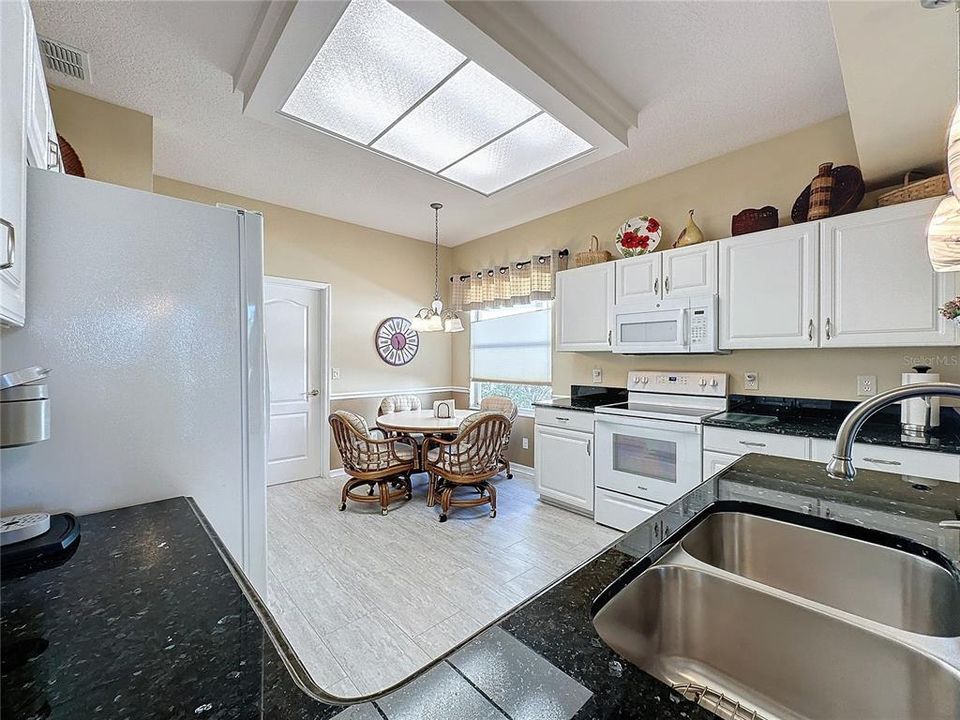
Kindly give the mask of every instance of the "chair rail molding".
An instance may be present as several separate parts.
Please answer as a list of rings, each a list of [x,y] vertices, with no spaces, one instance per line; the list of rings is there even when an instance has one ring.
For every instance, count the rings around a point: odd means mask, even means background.
[[[417,394],[415,395],[438,393],[469,393],[469,388],[462,386],[438,386],[432,387],[394,388],[388,389],[357,391],[349,391],[331,394],[331,401],[364,398],[376,398],[396,394]]]

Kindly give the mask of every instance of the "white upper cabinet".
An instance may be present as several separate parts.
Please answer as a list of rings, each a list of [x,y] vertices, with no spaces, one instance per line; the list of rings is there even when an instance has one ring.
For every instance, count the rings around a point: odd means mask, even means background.
[[[658,253],[662,255],[662,294],[663,298],[690,297],[716,294],[718,283],[717,271],[718,243],[710,242]]]
[[[819,320],[817,310],[818,276],[818,229],[816,223],[806,223],[751,234],[719,241],[719,280],[720,334],[719,345],[721,349],[817,347]]]
[[[958,342],[957,326],[940,315],[937,309],[959,292],[956,273],[934,273],[927,255],[925,231],[940,198],[934,198],[828,219],[821,222],[820,281],[821,347],[840,347],[953,345]]]
[[[555,350],[562,351],[610,350],[611,335],[608,311],[614,300],[614,263],[602,263],[585,267],[558,272],[556,276],[556,300],[554,305],[555,327]]]
[[[613,263],[616,270],[615,287],[615,301],[617,305],[637,303],[645,303],[658,300],[661,296],[661,256],[659,252],[630,258],[622,259]]]
[[[649,305],[666,298],[680,298],[715,294],[717,290],[717,243],[711,242],[693,246],[663,251],[616,261],[616,286],[615,301],[617,305]]]
[[[0,129],[0,324],[18,326],[24,325],[26,312],[25,263],[28,234],[26,226],[26,166],[59,171],[63,169],[34,23],[28,3],[24,0],[0,0]]]
[[[26,170],[25,165],[25,109],[29,91],[25,82],[26,54],[32,47],[27,43],[28,33],[29,8],[24,1],[0,2],[0,75],[0,323],[11,325],[23,325],[25,314],[24,262]]]

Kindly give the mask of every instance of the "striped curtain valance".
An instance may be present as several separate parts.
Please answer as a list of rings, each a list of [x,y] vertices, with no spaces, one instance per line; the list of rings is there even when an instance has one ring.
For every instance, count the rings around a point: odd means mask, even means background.
[[[528,259],[519,260],[504,266],[490,267],[451,277],[451,304],[454,311],[463,311],[509,307],[554,299],[555,273],[567,268],[567,251],[556,249],[545,255],[536,255]]]

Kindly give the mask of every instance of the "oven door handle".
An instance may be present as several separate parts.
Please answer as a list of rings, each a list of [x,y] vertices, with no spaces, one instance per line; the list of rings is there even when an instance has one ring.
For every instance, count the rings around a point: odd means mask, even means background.
[[[702,434],[702,425],[695,423],[691,423],[669,420],[657,420],[642,418],[628,418],[618,415],[598,414],[595,421],[598,430],[612,433],[616,428],[634,435],[641,434],[643,430],[653,430],[669,434],[683,434],[698,435]]]

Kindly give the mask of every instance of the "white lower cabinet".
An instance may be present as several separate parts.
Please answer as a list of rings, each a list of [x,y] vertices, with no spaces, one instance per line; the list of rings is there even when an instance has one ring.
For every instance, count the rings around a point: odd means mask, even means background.
[[[740,455],[709,450],[703,450],[703,478],[707,479],[726,468],[738,459]]]
[[[703,456],[704,478],[709,477],[744,454],[755,453],[799,459],[807,459],[826,464],[832,457],[834,449],[834,440],[784,435],[706,426],[704,430],[704,449]],[[861,443],[854,443],[853,464],[858,468],[892,473],[917,478],[960,483],[960,457],[953,454]]]
[[[535,428],[535,470],[537,490],[541,498],[592,515],[594,508],[593,432],[537,424]]]

